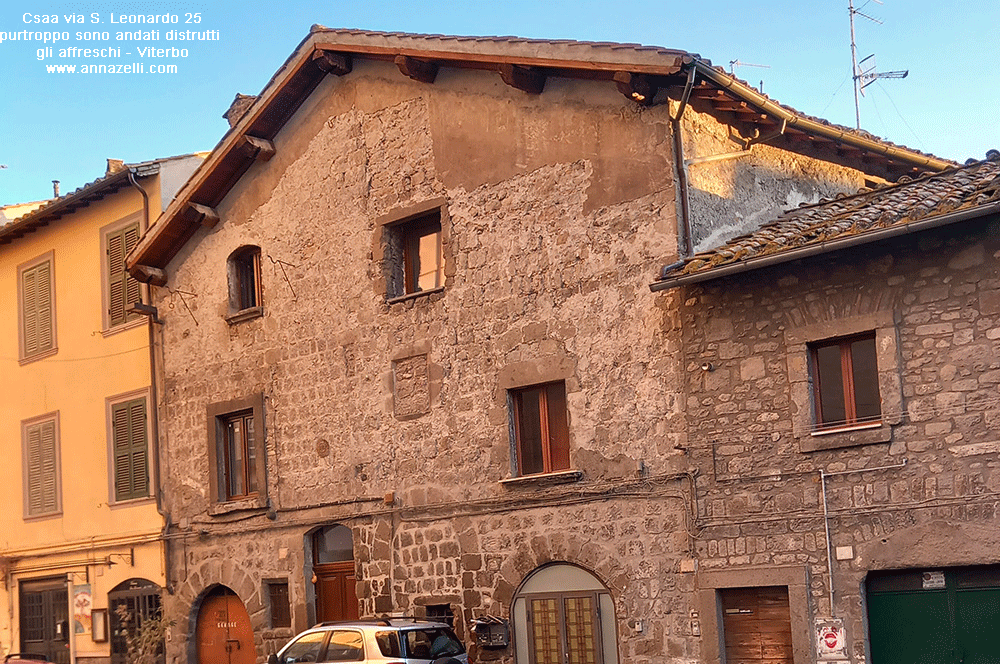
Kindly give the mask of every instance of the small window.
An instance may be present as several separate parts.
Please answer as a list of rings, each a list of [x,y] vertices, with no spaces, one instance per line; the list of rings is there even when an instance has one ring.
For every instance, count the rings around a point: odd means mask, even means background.
[[[59,442],[58,416],[49,415],[34,421],[22,424],[24,484],[24,512],[25,518],[58,514],[61,510]]]
[[[878,385],[878,371],[876,357],[875,333],[833,340],[811,345],[816,422],[818,428],[834,428],[879,423],[881,419],[881,404]]]
[[[426,612],[428,619],[435,620],[447,624],[454,629],[454,612],[450,604],[435,604],[426,606]]]
[[[385,227],[388,288],[387,297],[393,298],[437,289],[444,286],[444,264],[442,244],[442,231],[440,210],[433,213]]]
[[[19,333],[20,359],[24,361],[38,359],[53,354],[56,350],[55,315],[55,294],[53,274],[53,260],[52,251],[44,256],[19,267],[18,291],[20,320]]]
[[[325,632],[320,631],[306,633],[285,648],[281,658],[282,664],[296,664],[300,662],[319,662],[323,646],[327,636]]]
[[[226,488],[226,499],[231,500],[253,496],[257,494],[256,469],[256,445],[253,414],[251,410],[226,416],[223,420],[223,455],[225,460],[223,481]]]
[[[512,407],[512,428],[514,435],[517,474],[521,476],[555,472],[570,469],[566,395],[564,381],[513,390],[509,393]]]
[[[291,617],[290,612],[289,589],[287,580],[266,581],[266,585],[270,614],[270,626],[273,628],[286,628],[291,627]]]
[[[111,404],[110,408],[113,469],[114,498],[116,502],[150,497],[146,401],[144,397]]]
[[[209,456],[212,485],[211,490],[215,501],[222,503],[252,499],[262,505],[266,500],[265,457],[263,395],[259,394],[252,397],[208,405]]]
[[[364,657],[363,641],[362,636],[359,632],[347,630],[332,630],[325,655],[322,661],[327,662],[354,661],[362,661]]]
[[[246,246],[238,249],[229,256],[229,284],[230,306],[231,313],[236,313],[256,308],[261,306],[260,275],[260,248],[255,246]]]

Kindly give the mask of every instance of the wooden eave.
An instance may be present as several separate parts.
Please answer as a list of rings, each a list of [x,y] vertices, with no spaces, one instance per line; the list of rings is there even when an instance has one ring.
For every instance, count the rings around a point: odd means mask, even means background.
[[[8,244],[57,220],[102,199],[124,187],[130,186],[128,179],[128,169],[99,180],[43,206],[0,228],[0,245]]]
[[[399,67],[402,75],[433,80],[429,73],[440,67],[492,71],[502,78],[501,67],[516,67],[543,82],[547,76],[613,82],[625,96],[645,105],[654,101],[645,94],[636,96],[637,84],[652,91],[684,85],[683,71],[694,67],[699,77],[691,95],[712,104],[716,113],[729,115],[737,122],[757,124],[772,135],[781,126],[789,143],[800,142],[803,149],[823,150],[834,159],[847,159],[841,149],[852,150],[850,157],[884,172],[914,173],[934,168],[942,160],[870,139],[845,128],[826,128],[821,123],[781,107],[738,80],[714,70],[710,64],[682,51],[641,51],[627,45],[563,47],[555,42],[507,41],[449,39],[445,41],[429,37],[419,42],[432,48],[413,48],[412,41],[392,35],[372,37],[339,34],[343,41],[330,37],[335,31],[314,29],[272,79],[244,117],[228,132],[127,259],[129,270],[139,280],[142,276],[134,269],[139,265],[162,270],[202,225],[206,215],[196,212],[191,203],[210,209],[218,206],[258,157],[246,149],[247,137],[271,141],[325,76],[331,59],[345,64],[330,74],[346,75],[353,57],[392,63]],[[539,89],[537,82],[520,87],[527,94]],[[456,45],[452,51],[435,46],[443,43]]]

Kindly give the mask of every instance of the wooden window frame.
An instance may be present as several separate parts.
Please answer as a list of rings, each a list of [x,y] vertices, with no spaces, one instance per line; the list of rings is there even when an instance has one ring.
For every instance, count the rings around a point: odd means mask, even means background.
[[[378,282],[383,287],[386,300],[392,302],[414,298],[443,291],[447,285],[449,260],[449,220],[446,198],[437,198],[393,211],[377,219],[374,252],[375,259],[381,262],[383,279]],[[419,274],[420,270],[419,251],[420,239],[435,235],[435,268],[427,273],[435,274],[434,285],[423,288],[419,287]]]
[[[21,432],[22,441],[23,519],[28,520],[50,518],[62,515],[60,427],[58,411],[27,420],[22,421]],[[30,437],[34,428],[40,428],[50,423],[53,428],[53,458],[50,463],[53,476],[52,480],[54,496],[52,497],[53,509],[41,511],[32,511],[32,483],[44,480],[32,478],[32,464],[29,459],[30,445]]]
[[[265,595],[267,599],[269,627],[273,629],[280,629],[291,628],[292,624],[291,603],[290,585],[287,578],[264,579]],[[284,587],[284,603],[276,603],[274,589]]]
[[[141,325],[145,320],[142,315],[127,312],[130,304],[146,302],[147,287],[136,280],[125,270],[125,257],[138,242],[145,230],[141,214],[136,213],[101,229],[102,312],[102,328],[105,335]],[[116,236],[121,236],[123,247],[119,261],[113,257],[111,243]],[[120,313],[115,311],[116,305],[113,289],[116,282],[121,284],[122,302]]]
[[[19,360],[21,365],[55,355],[58,351],[57,337],[54,251],[50,251],[18,266],[17,271],[18,322]],[[48,278],[48,294],[47,303],[49,318],[49,338],[47,343],[29,344],[27,328],[30,321],[38,316],[38,306],[33,312],[28,312],[28,302],[33,300],[25,290],[25,280],[28,274],[39,270],[47,264]]]
[[[210,475],[209,480],[211,495],[215,503],[226,505],[262,507],[266,504],[266,423],[264,415],[263,393],[259,393],[250,397],[208,405],[207,410],[207,420]],[[254,424],[254,442],[255,456],[254,479],[257,489],[253,492],[238,496],[230,494],[229,490],[227,425],[234,417],[251,417]],[[244,475],[245,482],[248,476]]]
[[[150,500],[155,497],[152,479],[153,475],[153,465],[156,461],[153,456],[152,436],[149,389],[144,389],[108,398],[106,402],[107,420],[109,505],[132,504],[137,502]],[[146,490],[145,495],[135,495],[131,497],[122,497],[118,491],[118,450],[116,446],[117,436],[115,411],[118,407],[125,404],[142,402],[144,418],[143,429],[145,448],[145,454]]]
[[[516,388],[508,391],[509,409],[511,415],[512,449],[515,459],[514,469],[517,477],[529,477],[557,473],[571,469],[569,446],[569,426],[566,402],[566,391],[565,380],[545,383]],[[526,415],[523,398],[526,393],[538,390],[538,419],[540,427],[538,443],[542,459],[542,470],[529,472],[525,467],[525,460],[529,455],[525,453],[525,446],[535,442],[524,440],[523,426]],[[555,389],[561,392],[562,408],[550,404]]]
[[[851,346],[858,341],[871,341],[873,353],[875,349],[876,335],[874,330],[869,332],[826,340],[809,344],[810,359],[813,375],[813,394],[816,430],[833,430],[851,428],[861,426],[881,426],[882,411],[880,402],[878,416],[860,421],[857,414],[857,387],[855,383],[855,364]],[[845,413],[845,420],[826,421],[823,415],[823,401],[822,397],[823,377],[820,372],[819,351],[823,349],[837,347],[840,351],[841,383],[841,393],[843,398]],[[876,359],[874,367],[865,367],[866,379],[870,379],[878,392],[878,368]]]
[[[229,313],[226,318],[230,325],[263,315],[261,265],[261,247],[254,245],[244,245],[233,251],[227,261],[227,266],[229,297]]]

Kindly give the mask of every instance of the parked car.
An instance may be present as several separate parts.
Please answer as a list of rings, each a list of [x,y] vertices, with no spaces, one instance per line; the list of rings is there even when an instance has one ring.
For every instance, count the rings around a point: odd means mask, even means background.
[[[464,646],[447,624],[419,618],[397,617],[340,622],[321,623],[299,634],[279,651],[268,658],[268,664],[296,664],[304,662],[366,662],[374,664],[468,664],[468,655]]]
[[[35,653],[11,653],[4,657],[4,664],[51,664],[49,663],[46,655]]]

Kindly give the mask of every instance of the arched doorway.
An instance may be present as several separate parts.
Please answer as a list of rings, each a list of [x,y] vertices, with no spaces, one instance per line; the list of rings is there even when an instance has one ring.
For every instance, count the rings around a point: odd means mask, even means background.
[[[198,664],[255,664],[257,658],[254,641],[254,636],[248,613],[242,601],[231,589],[223,586],[217,586],[204,598],[198,615],[196,631]]]
[[[608,590],[600,580],[584,569],[566,563],[557,563],[538,568],[527,577],[515,597],[512,612],[517,664],[618,664],[617,632],[613,600]]]
[[[316,617],[318,622],[357,619],[359,615],[356,591],[356,577],[353,550],[353,537],[350,529],[342,525],[333,525],[318,530],[312,535],[313,571],[313,580],[316,596]]]
[[[128,660],[128,642],[130,637],[135,638],[142,626],[152,620],[159,620],[161,616],[161,588],[155,583],[145,579],[135,578],[126,581],[116,586],[108,595],[110,634],[111,664],[126,664]],[[157,649],[156,663],[161,663],[165,661],[163,645],[161,641]]]

